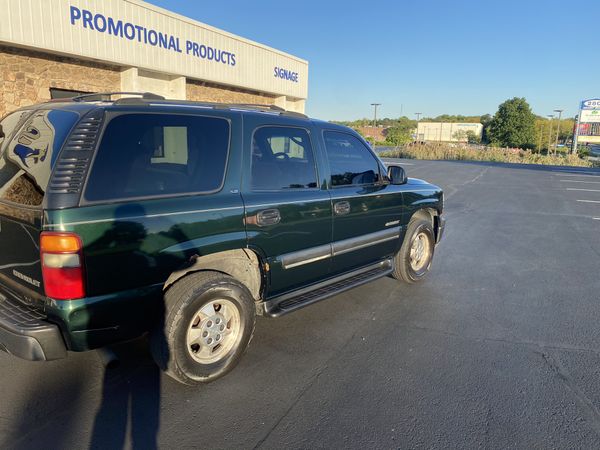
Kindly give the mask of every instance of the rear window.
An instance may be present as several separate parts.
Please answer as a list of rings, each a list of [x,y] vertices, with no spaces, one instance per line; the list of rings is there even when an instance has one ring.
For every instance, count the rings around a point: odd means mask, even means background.
[[[126,114],[113,118],[106,128],[91,171],[86,190],[85,197],[88,201],[105,201],[178,194],[210,192],[220,189],[223,182],[229,146],[229,121],[219,118],[179,115],[153,114]]]
[[[1,124],[4,138],[0,139],[0,201],[7,201],[29,206],[37,206],[41,204],[47,187],[52,169],[64,141],[79,117],[76,113],[58,110],[34,112],[31,116],[31,111],[22,111],[11,114],[2,120]]]

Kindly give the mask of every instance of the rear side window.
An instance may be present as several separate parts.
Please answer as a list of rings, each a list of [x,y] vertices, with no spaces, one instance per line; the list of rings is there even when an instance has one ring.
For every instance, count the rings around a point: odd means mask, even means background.
[[[254,132],[252,148],[252,174],[251,181],[253,190],[275,190],[313,188],[317,188],[317,177],[313,151],[308,132],[304,129],[288,127],[261,127]]]
[[[324,135],[326,150],[331,172],[332,187],[352,185],[374,184],[380,181],[379,164],[367,147],[357,137],[346,133],[326,131]]]
[[[2,200],[29,206],[37,206],[41,204],[45,193],[54,164],[64,141],[79,117],[75,112],[56,110],[34,112],[32,116],[30,111],[21,111],[7,116],[1,123],[4,136],[0,144],[0,201]]]
[[[219,118],[179,115],[153,114],[127,114],[118,116],[110,121],[105,131],[92,167],[85,194],[85,198],[90,201],[99,201],[179,194],[210,192],[221,188],[224,177],[229,145],[229,121]]]

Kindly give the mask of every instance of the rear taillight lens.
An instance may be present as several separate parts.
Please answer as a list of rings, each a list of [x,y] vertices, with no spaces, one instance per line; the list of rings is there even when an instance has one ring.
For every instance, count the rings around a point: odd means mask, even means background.
[[[52,299],[63,300],[79,299],[85,297],[85,285],[83,264],[82,243],[80,237],[73,233],[51,232],[42,232],[40,240],[40,248],[45,294]]]

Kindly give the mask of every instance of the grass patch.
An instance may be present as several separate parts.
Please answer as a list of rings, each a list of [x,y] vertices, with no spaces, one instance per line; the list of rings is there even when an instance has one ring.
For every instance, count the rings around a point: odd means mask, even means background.
[[[424,144],[411,144],[384,151],[378,155],[382,157],[433,160],[456,160],[531,164],[584,167],[595,167],[594,163],[575,155],[569,154],[547,155],[533,152],[529,150],[488,147],[473,147],[461,144],[435,143],[428,143]]]

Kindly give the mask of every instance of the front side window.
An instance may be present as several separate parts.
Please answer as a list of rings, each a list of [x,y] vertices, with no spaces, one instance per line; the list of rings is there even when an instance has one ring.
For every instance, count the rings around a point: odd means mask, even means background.
[[[326,150],[331,172],[331,182],[333,187],[353,185],[373,184],[380,181],[379,165],[376,159],[363,143],[357,138],[350,134],[338,132],[326,131],[324,135]]]
[[[98,201],[214,191],[220,189],[224,178],[229,145],[229,124],[226,120],[219,118],[179,115],[147,114],[125,114],[113,118],[107,126],[95,158],[86,189],[85,198],[90,201]]]
[[[313,188],[317,188],[317,177],[312,146],[308,133],[305,129],[286,127],[262,127],[255,131],[252,144],[252,167],[251,182],[253,190],[275,190]]]
[[[46,190],[53,167],[64,141],[72,128],[79,118],[77,113],[59,110],[43,110],[31,114],[31,111],[20,111],[7,116],[1,123],[3,138],[0,138],[0,199],[28,206],[37,206],[41,204]]]

